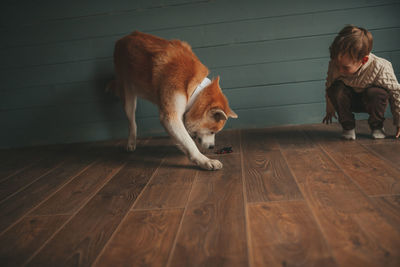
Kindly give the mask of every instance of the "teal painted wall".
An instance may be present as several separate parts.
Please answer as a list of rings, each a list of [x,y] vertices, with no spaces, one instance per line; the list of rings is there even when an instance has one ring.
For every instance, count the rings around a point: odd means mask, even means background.
[[[374,36],[374,53],[391,61],[398,78],[400,73],[400,1],[376,0],[338,0],[334,1],[318,0],[303,1],[289,0],[258,1],[220,0],[209,1],[195,0],[153,0],[130,1],[126,0],[54,1],[47,0],[29,1],[2,1],[0,21],[0,80],[0,147],[7,147],[100,140],[125,137],[127,133],[127,124],[119,101],[103,92],[105,85],[113,76],[112,52],[115,41],[136,29],[163,37],[187,40],[201,60],[211,71],[210,77],[221,76],[221,85],[239,119],[229,121],[226,128],[243,128],[320,122],[324,115],[324,84],[329,58],[328,48],[337,32],[346,24],[354,24],[369,29]],[[157,108],[145,101],[139,101],[137,111],[138,132],[140,136],[165,134],[158,120]]]

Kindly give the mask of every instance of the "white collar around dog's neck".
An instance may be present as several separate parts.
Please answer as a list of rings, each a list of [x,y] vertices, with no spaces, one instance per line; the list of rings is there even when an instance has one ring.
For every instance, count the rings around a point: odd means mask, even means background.
[[[198,85],[190,97],[188,102],[186,106],[186,111],[188,111],[191,107],[199,94],[202,90],[210,84],[211,84],[211,81],[208,77],[204,78],[202,82]]]

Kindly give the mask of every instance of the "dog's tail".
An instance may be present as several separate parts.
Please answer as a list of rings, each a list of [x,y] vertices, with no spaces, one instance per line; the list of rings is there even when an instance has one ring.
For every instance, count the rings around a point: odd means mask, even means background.
[[[112,80],[106,85],[105,92],[107,93],[111,93],[116,96],[118,97],[122,97],[120,95],[120,91],[117,85],[117,81],[116,80]]]

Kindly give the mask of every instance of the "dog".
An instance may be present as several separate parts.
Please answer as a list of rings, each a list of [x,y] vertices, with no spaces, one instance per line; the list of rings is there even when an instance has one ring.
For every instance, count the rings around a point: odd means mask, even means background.
[[[135,151],[137,128],[135,120],[135,114],[137,97],[143,98],[157,105],[159,109],[159,116],[161,123],[167,132],[176,142],[179,148],[187,155],[190,160],[203,169],[212,170],[217,170],[223,167],[220,161],[208,158],[200,152],[196,145],[196,141],[204,148],[214,148],[215,134],[222,130],[228,118],[238,118],[237,114],[229,107],[228,101],[222,92],[219,83],[219,76],[212,81],[207,78],[209,71],[199,60],[193,52],[189,44],[179,40],[168,40],[144,33],[136,31],[116,41],[114,53],[115,80],[110,82],[109,89],[115,92],[122,100],[125,112],[129,122],[129,133],[127,145],[127,151]]]

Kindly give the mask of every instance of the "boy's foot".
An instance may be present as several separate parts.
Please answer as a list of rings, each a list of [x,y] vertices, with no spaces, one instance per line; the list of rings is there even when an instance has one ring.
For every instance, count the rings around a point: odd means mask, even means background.
[[[343,130],[342,134],[342,138],[346,140],[355,140],[356,138],[355,129],[350,129],[352,130]]]
[[[384,128],[380,128],[382,129],[376,129],[372,130],[372,138],[375,139],[384,139],[386,136],[384,130]]]

